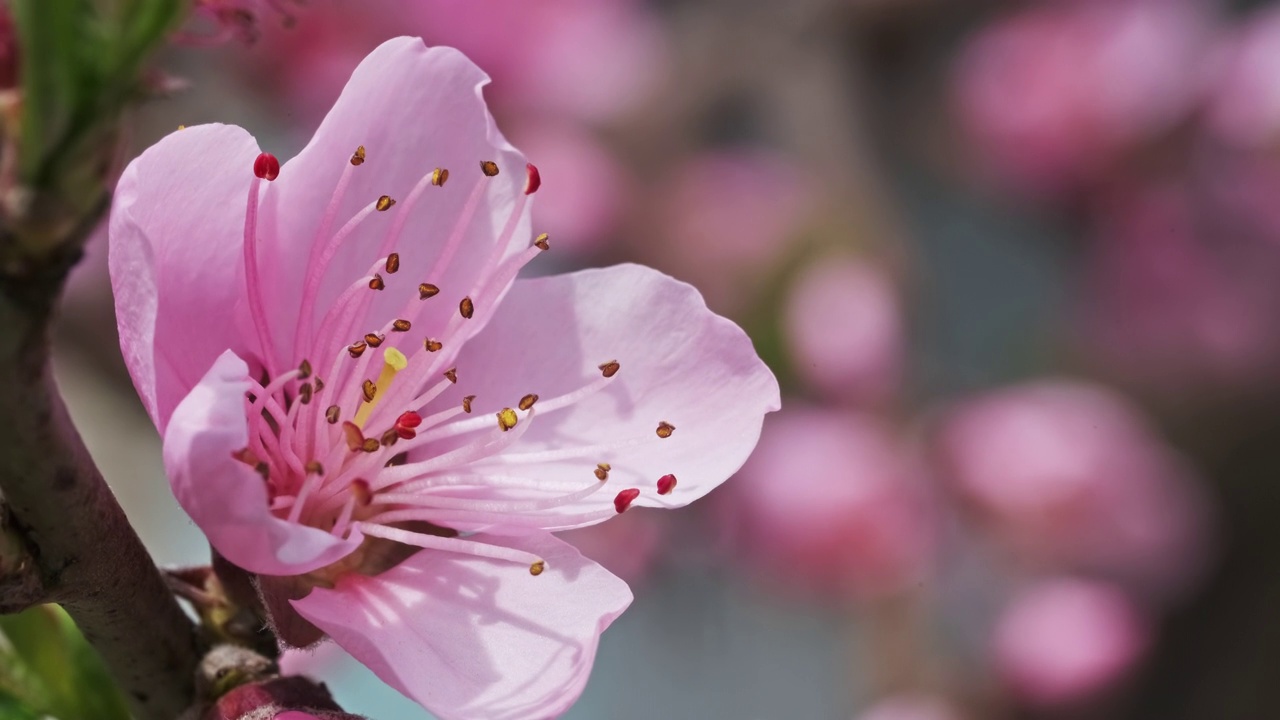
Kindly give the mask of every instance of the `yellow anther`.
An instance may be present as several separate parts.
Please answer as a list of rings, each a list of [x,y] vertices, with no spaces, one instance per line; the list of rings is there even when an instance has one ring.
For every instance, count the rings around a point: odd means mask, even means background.
[[[546,569],[546,565],[545,561],[540,560],[530,564],[530,575],[537,576],[543,573]]]
[[[499,426],[504,432],[510,430],[515,427],[518,421],[518,417],[515,411],[510,408],[505,408],[496,414]]]

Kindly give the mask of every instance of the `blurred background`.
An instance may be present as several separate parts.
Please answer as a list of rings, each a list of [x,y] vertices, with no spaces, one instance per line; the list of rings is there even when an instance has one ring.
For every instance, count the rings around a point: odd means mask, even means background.
[[[697,284],[712,308],[743,325],[784,386],[784,410],[767,418],[759,449],[739,474],[703,502],[675,513],[640,510],[567,537],[634,586],[637,602],[605,635],[590,686],[568,717],[915,720],[1280,718],[1280,521],[1280,157],[1280,4],[1203,0],[209,0],[160,65],[170,96],[146,106],[129,120],[132,154],[184,123],[236,122],[283,159],[302,147],[359,60],[383,39],[405,33],[462,49],[494,77],[487,96],[503,130],[543,171],[534,224],[556,239],[544,273],[632,260]],[[117,349],[103,238],[95,239],[66,299],[59,344],[59,377],[85,438],[161,564],[207,563],[207,545],[170,497],[154,431],[134,394]],[[347,708],[383,720],[428,717],[332,648],[289,661],[327,679]]]

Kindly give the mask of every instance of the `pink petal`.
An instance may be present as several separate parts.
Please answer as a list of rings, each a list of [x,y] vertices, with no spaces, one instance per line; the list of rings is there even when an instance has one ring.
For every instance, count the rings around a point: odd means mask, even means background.
[[[641,493],[634,505],[677,508],[705,495],[737,470],[757,443],[764,415],[780,407],[778,384],[740,327],[708,310],[696,289],[649,268],[625,265],[558,276],[517,281],[489,326],[463,349],[457,362],[460,392],[477,395],[476,412],[495,412],[531,392],[541,396],[528,431],[505,455],[481,461],[470,471],[523,476],[565,485],[601,484],[601,490],[583,500],[533,514],[544,529],[577,527],[607,518],[583,519],[573,515],[611,508],[619,491],[637,487]],[[539,406],[549,408],[554,398],[602,379],[600,364],[616,360],[621,368],[604,389],[564,409],[537,414]],[[657,480],[668,473],[678,477],[678,487],[669,495],[657,494]],[[579,450],[575,456],[551,461],[528,454]],[[598,483],[593,474],[598,462],[612,465],[607,483]],[[661,421],[676,426],[671,436],[662,440],[655,432]]]
[[[249,445],[244,406],[246,390],[250,387],[247,364],[232,352],[226,350],[174,410],[164,436],[163,458],[175,497],[209,539],[210,543],[228,560],[250,572],[274,575],[303,574],[335,562],[358,547],[363,538],[356,532],[345,541],[320,530],[279,520],[269,512],[265,482],[254,470],[231,455]]]
[[[245,206],[253,161],[259,152],[256,142],[241,128],[222,125],[205,125],[174,132],[130,163],[117,186],[110,224],[110,266],[122,351],[137,390],[157,427],[163,432],[173,409],[224,349],[243,350],[234,322],[229,317],[245,293],[242,272],[243,212],[228,211]],[[210,317],[223,318],[218,322],[207,322]]]
[[[511,147],[496,128],[481,93],[489,77],[453,48],[427,48],[418,38],[398,38],[383,43],[358,66],[339,99],[304,150],[286,163],[264,199],[262,212],[265,303],[282,366],[292,366],[295,329],[302,322],[304,338],[320,323],[335,297],[375,261],[394,225],[405,220],[396,249],[402,258],[399,274],[387,278],[388,290],[377,295],[369,315],[380,325],[400,311],[440,256],[474,187],[483,182],[485,189],[473,220],[466,224],[460,250],[440,282],[440,300],[426,305],[413,324],[438,328],[474,285],[518,202],[525,182],[525,158]],[[388,212],[373,212],[343,243],[322,283],[311,319],[299,319],[304,282],[313,245],[327,243],[347,221],[384,194],[398,201]],[[413,189],[437,167],[448,169],[451,176],[443,187],[426,187],[415,204],[408,201]],[[336,208],[327,233],[319,232],[343,171],[351,171],[350,185]],[[521,250],[531,241],[528,205],[524,206],[513,236]],[[501,171],[497,177],[484,178],[480,161],[496,161]],[[366,148],[366,162],[354,168],[349,160],[359,145]]]
[[[472,536],[479,541],[517,548],[545,558],[546,570],[535,578],[524,565],[447,552],[423,551],[376,578],[351,573],[340,578],[333,590],[318,588],[304,599],[292,601],[296,609],[390,685],[444,720],[467,718],[541,718],[558,716],[576,701],[588,679],[599,636],[629,604],[633,596],[623,582],[551,535],[539,534],[514,538]]]

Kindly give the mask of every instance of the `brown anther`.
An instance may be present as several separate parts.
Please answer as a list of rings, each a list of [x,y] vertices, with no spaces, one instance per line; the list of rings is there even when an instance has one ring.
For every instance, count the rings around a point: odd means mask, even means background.
[[[348,347],[348,352],[352,358],[359,358],[363,353],[367,347],[367,343],[363,341],[358,341]]]
[[[304,405],[308,404],[311,402],[313,395],[313,389],[311,383],[305,383],[299,387],[299,401]]]
[[[472,403],[476,396],[474,395],[470,395],[464,397],[462,401],[462,408],[465,413],[471,413],[472,409]]]
[[[673,491],[677,484],[677,480],[675,474],[667,474],[658,479],[657,484],[657,491],[659,495],[668,495]]]
[[[396,201],[389,196],[383,194],[376,202],[375,208],[380,212],[384,212],[388,210],[397,203]]]
[[[364,336],[364,341],[369,347],[378,348],[384,341],[386,336],[379,334],[369,333]]]
[[[603,377],[610,378],[614,376],[620,369],[620,364],[616,361],[610,361],[598,366],[602,373]]]
[[[379,291],[385,289],[385,283],[380,274],[376,274],[369,280],[368,287],[372,290]]]
[[[299,374],[297,379],[306,380],[312,375],[313,369],[309,361],[304,359],[300,364],[298,370]]]
[[[314,390],[316,394],[320,393],[324,389],[325,385],[322,379],[317,376],[314,381]]]
[[[399,433],[394,428],[386,431],[381,435],[380,442],[381,446],[385,447],[389,447],[395,444],[400,438]]]
[[[331,405],[326,410],[325,416],[328,423],[332,425],[337,423],[340,415],[340,409],[338,405]]]
[[[540,560],[530,564],[530,574],[534,576],[538,576],[544,572],[546,567],[545,561]]]
[[[366,158],[366,152],[365,147],[362,145],[357,147],[350,160],[351,164],[354,166],[358,166],[364,163]]]
[[[538,394],[527,394],[521,398],[518,404],[519,409],[523,411],[527,411],[532,408],[539,398]]]
[[[388,255],[385,264],[385,269],[388,274],[394,274],[400,269],[400,257],[398,253],[392,253]]]
[[[358,426],[349,421],[344,421],[342,427],[347,445],[352,452],[359,451],[363,446],[365,439],[361,430]]]
[[[457,380],[457,371],[456,366],[455,368],[451,368],[442,375],[451,382],[456,384]]]
[[[256,467],[260,462],[256,455],[250,448],[246,447],[246,448],[231,453],[231,457],[252,467]]]
[[[253,469],[265,480],[269,479],[270,467],[266,462],[259,462]]]
[[[392,327],[393,331],[400,332],[407,332],[411,327],[410,321],[405,319],[397,319],[393,322]]]
[[[424,348],[429,352],[436,352],[442,349],[443,345],[440,341],[429,338],[424,339]]]
[[[372,402],[377,394],[377,387],[373,381],[367,379],[362,382],[362,391],[365,402]]]
[[[373,453],[378,451],[381,446],[379,440],[375,438],[365,438],[360,449],[366,453]]]
[[[320,475],[324,475],[324,470],[323,466],[319,461],[311,460],[306,463],[304,467],[307,473],[311,474]]]
[[[465,319],[469,319],[473,317],[474,311],[474,304],[471,298],[469,297],[464,297],[460,303],[459,308],[461,316]]]
[[[480,161],[480,167],[483,174],[488,177],[493,177],[499,174],[499,168],[495,161]]]
[[[449,170],[442,168],[437,168],[432,172],[431,184],[438,187],[442,187],[447,182],[449,175]]]
[[[546,233],[542,233],[535,238],[534,245],[538,247],[539,249],[544,251],[549,250],[549,235]]]
[[[599,463],[594,472],[595,477],[602,482],[607,480],[612,466],[608,463]]]
[[[420,299],[424,300],[437,295],[440,291],[439,287],[433,284],[427,283],[423,283],[419,285],[419,291]]]
[[[518,417],[513,409],[509,408],[505,408],[496,414],[499,426],[504,432],[510,430],[515,427],[518,421]]]
[[[657,426],[656,433],[659,438],[665,439],[670,437],[673,433],[675,429],[675,426],[665,421],[661,421]]]

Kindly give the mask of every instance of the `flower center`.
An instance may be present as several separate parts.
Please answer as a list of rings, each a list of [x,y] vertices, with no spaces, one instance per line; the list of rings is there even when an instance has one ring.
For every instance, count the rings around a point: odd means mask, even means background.
[[[536,167],[529,165],[527,182],[480,273],[469,288],[449,287],[447,274],[489,183],[500,170],[493,161],[483,161],[470,193],[425,278],[404,278],[396,244],[412,209],[429,188],[444,188],[450,173],[438,167],[425,175],[401,204],[386,194],[370,202],[333,232],[338,209],[367,152],[361,145],[346,164],[319,227],[306,270],[295,338],[296,365],[291,369],[276,368],[277,355],[264,298],[258,259],[260,199],[281,170],[275,158],[265,153],[256,160],[246,207],[243,256],[249,308],[260,347],[263,377],[245,398],[251,444],[236,457],[254,466],[265,478],[273,514],[344,537],[354,532],[411,546],[454,551],[524,563],[537,575],[546,564],[530,553],[418,530],[423,522],[464,533],[495,525],[547,527],[546,512],[602,492],[608,484],[608,464],[595,461],[613,449],[640,443],[643,439],[549,452],[558,457],[590,457],[582,482],[570,486],[504,472],[503,453],[519,440],[538,416],[567,408],[608,386],[620,368],[615,360],[598,366],[598,375],[571,392],[546,400],[531,392],[491,414],[472,414],[476,395],[462,395],[456,361],[459,349],[493,313],[500,297],[523,266],[549,247],[545,233],[518,254],[508,252],[529,196],[541,183]],[[339,294],[312,333],[321,284],[338,252],[371,217],[390,212],[395,215],[375,261]],[[639,492],[628,488],[618,492],[613,508],[558,516],[554,525],[565,526],[600,519],[626,509]],[[404,294],[403,310],[388,318],[371,318],[373,297],[388,292]],[[454,298],[458,309],[425,333],[417,326],[427,307]],[[666,438],[674,428],[662,422],[657,435]]]

